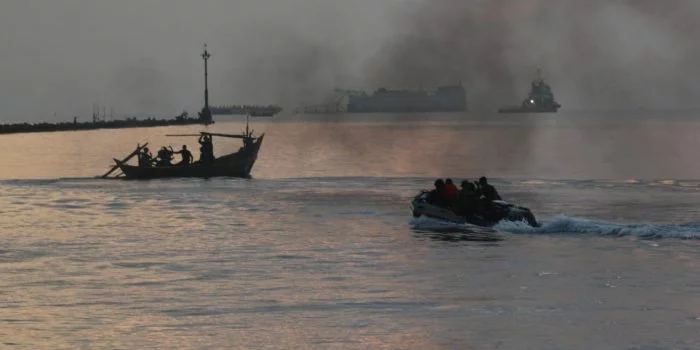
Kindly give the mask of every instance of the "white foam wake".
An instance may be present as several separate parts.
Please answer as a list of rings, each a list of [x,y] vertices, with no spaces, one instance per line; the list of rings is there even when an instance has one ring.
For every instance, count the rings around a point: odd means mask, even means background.
[[[522,222],[502,222],[493,227],[500,232],[530,234],[594,234],[610,236],[635,236],[645,238],[670,238],[693,239],[700,239],[700,225],[696,224],[668,225],[646,224],[647,223],[633,224],[621,224],[582,219],[559,215],[547,221],[542,222],[542,227],[534,228]]]

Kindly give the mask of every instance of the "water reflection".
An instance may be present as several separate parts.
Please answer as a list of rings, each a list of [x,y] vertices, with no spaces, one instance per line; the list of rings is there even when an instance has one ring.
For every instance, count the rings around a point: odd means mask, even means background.
[[[288,121],[284,115],[273,121],[254,122],[254,130],[268,134],[253,172],[254,178],[278,178],[324,176],[426,176],[477,177],[484,174],[490,177],[570,179],[613,178],[698,178],[700,169],[694,153],[700,125],[688,116],[668,116],[674,122],[662,123],[658,116],[620,117],[593,114],[573,114],[559,113],[552,115],[458,115],[424,118],[403,116],[379,117],[360,116],[328,117],[324,120]],[[90,177],[103,173],[112,163],[112,159],[130,153],[138,143],[150,142],[153,149],[168,144],[179,148],[183,143],[197,150],[196,139],[166,138],[165,134],[198,132],[199,126],[174,127],[5,135],[0,136],[0,146],[7,151],[0,177],[4,179]],[[211,132],[237,133],[243,129],[241,121],[222,121],[206,128]],[[237,149],[240,145],[236,141],[221,140],[214,146],[219,154]]]
[[[239,348],[537,348],[553,339],[562,339],[552,347],[579,348],[587,342],[581,334],[596,334],[601,345],[627,349],[632,344],[654,343],[664,347],[697,343],[697,291],[698,241],[674,242],[682,222],[697,221],[698,181],[668,181],[698,177],[694,147],[680,148],[674,158],[649,149],[692,144],[699,125],[689,119],[666,124],[648,120],[624,133],[626,140],[600,141],[601,135],[612,137],[621,123],[562,115],[518,118],[466,116],[447,120],[270,122],[254,127],[268,134],[254,172],[255,180],[198,179],[133,182],[84,179],[104,172],[114,156],[129,153],[137,143],[181,144],[162,135],[199,131],[193,127],[0,136],[0,146],[8,151],[2,169],[0,182],[0,293],[3,299],[0,333],[3,345],[30,348],[110,347]],[[481,232],[474,230],[411,230],[408,202],[420,187],[431,187],[433,177],[474,178],[484,174],[495,179],[500,193],[510,201],[528,206],[545,222],[563,212],[559,231],[535,234]],[[595,218],[605,225],[611,221],[668,222],[666,241],[641,242],[633,229],[626,238],[597,239],[611,231],[599,225],[582,232],[571,217]],[[240,132],[241,123],[218,123],[210,128],[223,132]],[[585,177],[586,181],[547,181],[555,178]],[[603,155],[618,163],[615,167],[600,164]],[[620,332],[620,324],[643,332]],[[595,176],[623,181],[588,181]],[[663,173],[659,181],[639,180]],[[649,156],[628,157],[629,152],[642,152]],[[632,173],[631,179],[616,177],[619,173]]]

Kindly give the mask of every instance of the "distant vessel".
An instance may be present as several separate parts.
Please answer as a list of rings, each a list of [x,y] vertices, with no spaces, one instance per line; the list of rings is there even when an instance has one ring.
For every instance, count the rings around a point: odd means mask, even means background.
[[[282,111],[282,108],[274,105],[267,106],[249,105],[228,105],[224,106],[214,106],[210,107],[212,114],[217,115],[249,115],[252,117],[271,117],[277,114]]]
[[[505,107],[498,110],[498,113],[556,113],[561,106],[558,102],[555,101],[550,85],[546,84],[541,76],[541,72],[539,68],[537,71],[537,78],[532,81],[530,91],[527,98],[522,102],[521,106]]]
[[[400,113],[423,112],[446,112],[465,111],[467,107],[465,88],[460,83],[459,85],[445,86],[438,87],[434,92],[403,90],[389,90],[385,88],[381,88],[377,90],[371,95],[364,93],[354,94],[348,95],[347,113]]]

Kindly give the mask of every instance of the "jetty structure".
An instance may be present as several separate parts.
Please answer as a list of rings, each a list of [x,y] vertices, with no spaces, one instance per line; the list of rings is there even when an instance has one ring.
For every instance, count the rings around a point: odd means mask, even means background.
[[[205,80],[204,99],[204,106],[199,113],[197,118],[193,118],[185,111],[181,114],[170,119],[158,119],[151,117],[144,119],[138,119],[134,117],[118,120],[107,120],[104,116],[101,118],[95,116],[95,108],[93,105],[93,117],[92,121],[84,122],[78,122],[77,117],[74,117],[72,122],[44,123],[30,123],[0,124],[0,134],[32,133],[39,132],[72,131],[104,129],[134,128],[198,124],[207,125],[214,123],[213,114],[209,105],[208,80],[208,61],[211,56],[207,49],[206,43],[201,56],[204,61],[204,76]]]

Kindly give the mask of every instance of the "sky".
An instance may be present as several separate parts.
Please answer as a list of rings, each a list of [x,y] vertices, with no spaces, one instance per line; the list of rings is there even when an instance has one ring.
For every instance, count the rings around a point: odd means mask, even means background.
[[[518,104],[525,96],[538,67],[552,87],[556,98],[563,106],[563,110],[581,109],[698,108],[700,65],[700,21],[700,2],[689,0],[660,1],[656,0],[473,0],[425,0],[406,6],[397,14],[392,38],[387,42],[369,65],[374,84],[390,84],[412,86],[430,86],[450,80],[463,79],[466,86],[469,101],[475,110],[483,109],[491,111],[508,101]]]
[[[688,0],[666,1],[644,0],[349,0],[3,0],[0,5],[0,122],[72,120],[74,115],[89,121],[94,102],[113,111],[115,117],[138,115],[173,116],[186,109],[193,115],[203,106],[203,63],[199,56],[205,41],[210,49],[210,95],[212,104],[279,104],[287,108],[319,102],[334,88],[374,90],[379,87],[431,89],[441,84],[464,83],[472,110],[492,111],[503,104],[518,104],[525,95],[538,66],[554,89],[555,97],[567,109],[700,108],[699,68],[700,2]]]
[[[203,105],[203,63],[200,56],[203,44],[207,43],[212,56],[209,62],[210,103],[300,104],[313,102],[335,87],[362,85],[354,71],[360,71],[362,62],[376,50],[388,28],[384,28],[386,12],[396,1],[352,0],[199,0],[3,0],[0,4],[0,101],[2,107],[1,122],[52,120],[70,120],[77,115],[83,120],[90,120],[94,102],[105,107],[109,116],[111,107],[115,116],[125,114],[173,116],[185,109],[194,115]]]

